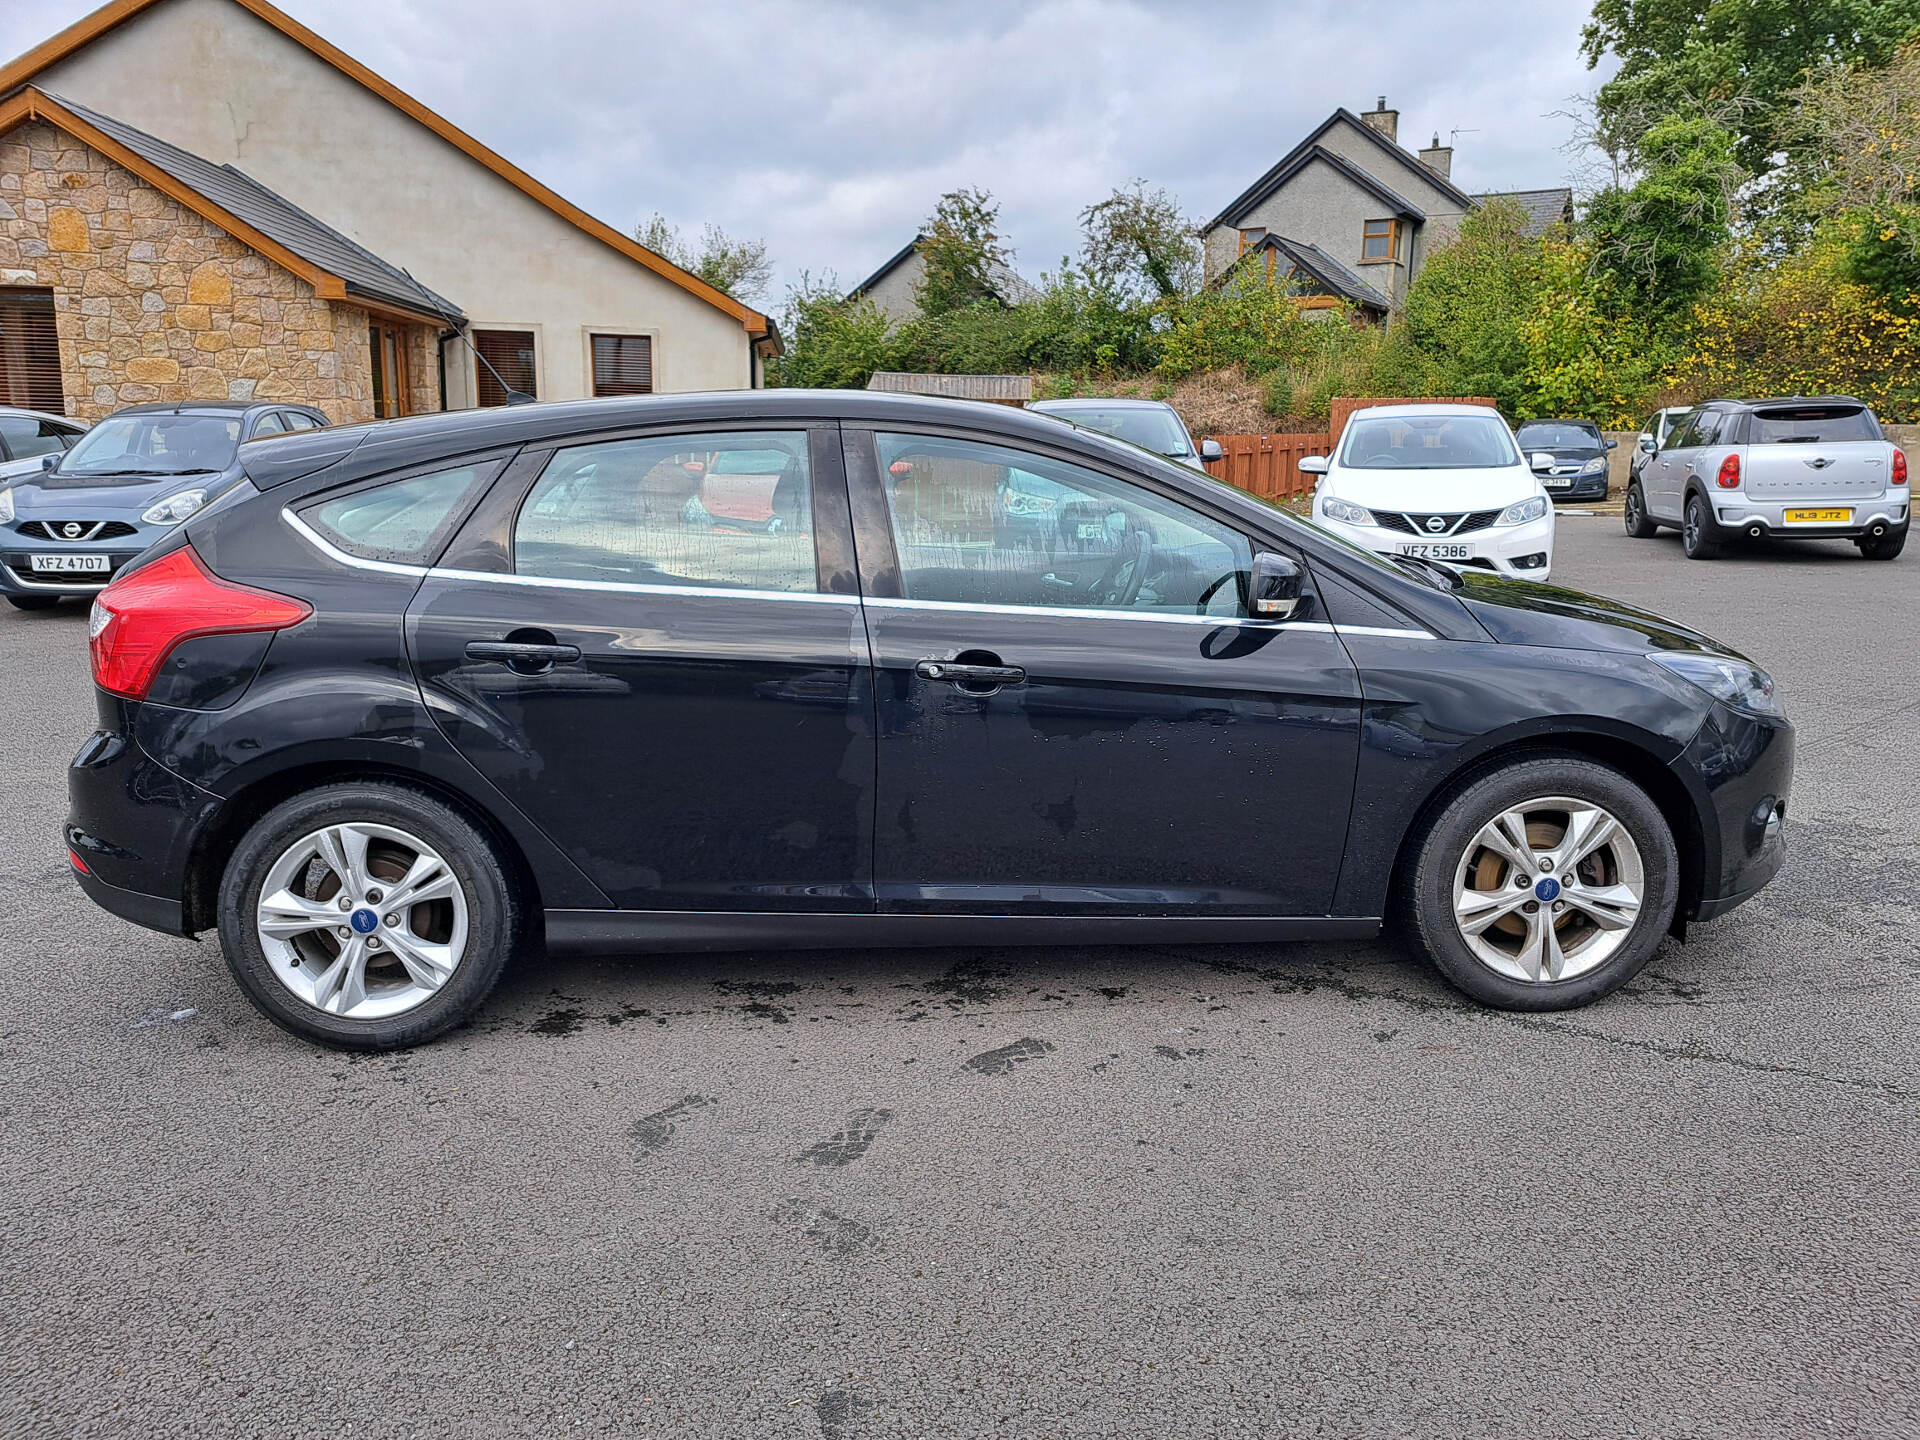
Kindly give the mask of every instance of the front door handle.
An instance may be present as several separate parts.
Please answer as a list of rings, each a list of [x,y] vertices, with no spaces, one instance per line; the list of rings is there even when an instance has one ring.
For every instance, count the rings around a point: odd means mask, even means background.
[[[916,674],[925,679],[947,682],[962,686],[998,686],[1024,683],[1027,674],[1022,667],[996,664],[964,663],[929,657],[920,661],[915,666]]]
[[[579,661],[581,653],[577,645],[520,641],[472,641],[465,646],[465,657],[474,661],[503,663],[520,673],[539,673],[552,668],[555,664]]]

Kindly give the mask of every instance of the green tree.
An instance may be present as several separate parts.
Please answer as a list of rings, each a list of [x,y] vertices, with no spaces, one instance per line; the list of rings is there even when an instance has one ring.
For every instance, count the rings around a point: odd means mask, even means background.
[[[1631,187],[1603,189],[1590,200],[1583,224],[1598,272],[1614,277],[1618,299],[1651,318],[1684,312],[1719,276],[1719,254],[1730,238],[1736,196],[1747,175],[1735,158],[1736,136],[1709,119],[1668,117],[1645,131],[1637,145],[1642,171]]]
[[[781,322],[786,342],[785,353],[770,367],[769,384],[807,388],[863,388],[876,370],[902,369],[903,344],[884,313],[871,300],[848,301],[831,278],[818,280],[803,271],[797,284],[789,288]]]
[[[935,315],[983,302],[997,302],[1000,298],[994,284],[994,273],[1008,264],[1009,256],[998,226],[998,204],[987,190],[966,188],[943,194],[925,225],[920,250],[925,269],[915,297],[923,314]]]
[[[753,302],[765,296],[771,277],[772,267],[764,240],[732,238],[714,224],[706,225],[698,244],[689,243],[663,215],[656,211],[650,219],[635,229],[634,240],[738,300]]]
[[[1148,189],[1144,180],[1136,180],[1129,186],[1116,189],[1107,199],[1084,209],[1080,216],[1084,236],[1081,267],[1089,282],[1127,300],[1169,299],[1195,292],[1201,280],[1201,252],[1195,223],[1182,215],[1175,199],[1165,189]]]
[[[1696,113],[1707,103],[1741,96],[1754,102],[1736,138],[1735,157],[1753,175],[1768,173],[1782,147],[1781,123],[1788,95],[1820,61],[1885,63],[1899,43],[1920,29],[1920,0],[1595,0],[1581,47],[1590,69],[1609,56],[1619,59],[1619,69],[1599,90],[1595,105],[1607,148],[1632,151],[1646,131],[1670,116]]]
[[[1409,289],[1402,314],[1406,340],[1426,359],[1428,393],[1488,396],[1509,413],[1516,413],[1524,394],[1530,358],[1524,328],[1538,306],[1543,280],[1544,257],[1540,241],[1528,235],[1528,215],[1517,202],[1506,199],[1487,202],[1465,215],[1455,239],[1431,253]]]

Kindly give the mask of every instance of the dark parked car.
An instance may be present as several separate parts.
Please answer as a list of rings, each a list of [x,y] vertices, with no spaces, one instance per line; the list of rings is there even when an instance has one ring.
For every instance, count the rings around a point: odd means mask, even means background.
[[[72,763],[68,844],[78,884],[108,910],[173,935],[218,928],[233,976],[270,1019],[318,1042],[364,1049],[417,1043],[472,1013],[522,946],[626,953],[697,948],[1362,939],[1391,917],[1454,985],[1487,1004],[1533,1011],[1581,1004],[1625,984],[1670,931],[1741,904],[1780,867],[1794,736],[1764,671],[1677,623],[1576,592],[1375,557],[1194,470],[1038,416],[965,402],[800,390],[596,401],[435,415],[283,438],[242,450],[246,479],[127,567],[98,599],[91,629],[99,724]],[[764,473],[777,453],[793,525],[728,525],[687,502],[689,456],[719,473]],[[1053,543],[1001,542],[1000,501],[1012,473],[1053,486]]]
[[[1603,500],[1608,496],[1609,455],[1618,442],[1604,438],[1595,422],[1573,419],[1525,421],[1517,430],[1516,439],[1552,500]],[[1535,456],[1550,456],[1547,465],[1538,464]]]
[[[96,594],[123,565],[241,477],[237,449],[244,440],[327,426],[325,413],[301,405],[188,402],[130,406],[95,424],[64,453],[50,449],[39,468],[0,483],[0,592],[15,609],[51,609],[63,596]]]

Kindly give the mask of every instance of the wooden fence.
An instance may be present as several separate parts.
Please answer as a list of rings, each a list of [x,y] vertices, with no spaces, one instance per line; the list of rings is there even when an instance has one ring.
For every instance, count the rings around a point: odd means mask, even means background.
[[[1265,435],[1214,435],[1224,451],[1224,459],[1207,463],[1206,468],[1213,476],[1268,501],[1310,493],[1315,477],[1299,472],[1298,461],[1309,456],[1331,454],[1331,437],[1326,434],[1279,434]]]
[[[1409,404],[1449,404],[1472,405],[1497,408],[1495,400],[1483,397],[1451,397],[1386,398],[1378,397],[1336,397],[1330,403],[1330,434],[1336,442],[1343,432],[1345,424],[1354,411],[1368,407]]]

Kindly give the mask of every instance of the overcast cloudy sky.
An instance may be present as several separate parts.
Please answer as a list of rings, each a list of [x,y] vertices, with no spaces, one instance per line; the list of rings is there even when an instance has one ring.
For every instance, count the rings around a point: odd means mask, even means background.
[[[1400,111],[1400,139],[1412,149],[1458,130],[1453,178],[1470,192],[1564,184],[1568,124],[1551,114],[1597,83],[1576,49],[1590,0],[1445,0],[1441,3],[1147,4],[1110,0],[961,0],[957,3],[583,0],[277,0],[283,9],[589,211],[626,230],[657,209],[690,233],[708,222],[767,241],[778,267],[770,308],[803,268],[854,284],[907,241],[942,191],[969,184],[994,192],[1020,269],[1035,275],[1077,248],[1077,212],[1135,176],[1168,187],[1196,219],[1213,215],[1338,105],[1364,111],[1383,92]],[[6,0],[0,7],[0,58],[16,55],[94,8],[87,0]]]

